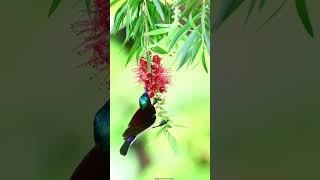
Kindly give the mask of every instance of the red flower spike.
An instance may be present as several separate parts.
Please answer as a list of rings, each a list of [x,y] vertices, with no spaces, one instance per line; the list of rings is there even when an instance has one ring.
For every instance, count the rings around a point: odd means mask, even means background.
[[[161,65],[161,59],[158,55],[154,55],[152,58],[151,67],[151,72],[148,72],[148,70],[147,66],[148,66],[147,62],[144,57],[141,57],[139,61],[139,66],[136,68],[134,70],[137,76],[138,80],[138,82],[144,85],[145,87],[149,92],[149,97],[152,98],[157,94],[157,96],[162,93],[166,92],[167,87],[171,82],[171,78],[170,71]]]
[[[155,95],[156,94],[152,91],[151,91],[148,93],[149,97],[149,98],[153,98]]]
[[[96,69],[102,72],[107,70],[109,63],[109,25],[110,20],[109,17],[109,6],[107,0],[93,0],[92,14],[92,18],[84,20],[81,20],[71,25],[71,29],[78,35],[82,37],[84,41],[81,45],[79,50],[79,54],[90,52],[92,53],[91,57],[84,65],[88,65],[95,69]]]
[[[160,87],[159,88],[159,92],[162,93],[166,91],[166,88],[162,86]]]
[[[161,59],[158,55],[154,55],[153,58],[153,62],[157,64],[160,64]]]

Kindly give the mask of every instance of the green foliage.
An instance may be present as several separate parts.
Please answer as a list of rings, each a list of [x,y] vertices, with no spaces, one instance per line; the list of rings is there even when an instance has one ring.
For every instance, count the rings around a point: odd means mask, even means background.
[[[48,17],[50,17],[57,8],[61,2],[61,0],[53,0],[49,9]]]
[[[309,14],[307,9],[305,0],[295,0],[296,8],[299,16],[305,28],[309,34],[309,35],[313,37],[314,35],[312,26],[310,21]]]
[[[217,16],[214,25],[214,29],[217,30],[238,8],[241,4],[243,4],[244,0],[225,0],[221,3],[220,8],[220,13],[218,17]],[[296,7],[297,13],[304,27],[308,34],[312,37],[314,36],[313,29],[311,21],[309,17],[309,13],[307,9],[307,5],[305,0],[295,0],[294,2]],[[265,6],[267,1],[265,0],[250,0],[250,3],[247,15],[245,21],[246,25],[248,21],[253,12],[254,8],[259,4],[259,11],[261,11]],[[279,13],[284,7],[287,2],[287,0],[283,0],[279,7],[265,20],[261,26],[259,26],[258,30],[265,26],[267,24],[279,14]]]
[[[123,28],[126,30],[126,37],[123,43],[127,43],[131,39],[135,41],[135,42],[140,41],[140,46],[137,45],[132,47],[129,54],[126,65],[132,60],[135,54],[137,62],[139,57],[143,56],[147,58],[153,53],[172,56],[179,62],[178,69],[187,64],[193,64],[197,54],[200,52],[200,46],[208,50],[203,53],[210,55],[210,1],[207,0],[197,1],[186,0],[188,1],[177,0],[172,2],[156,0],[131,0],[123,1],[115,0],[110,3],[113,5],[122,2],[122,3],[116,11],[114,19],[114,24],[111,33],[115,34]],[[208,71],[206,64],[206,60],[208,56],[204,55],[204,60],[200,58],[198,60],[203,62],[204,69]]]
[[[50,6],[48,14],[48,17],[51,17],[52,15],[57,9],[61,3],[61,0],[52,0],[51,6]],[[84,3],[86,7],[88,14],[89,15],[90,15],[91,9],[91,1],[93,0],[83,0]],[[80,0],[76,0],[78,1]]]

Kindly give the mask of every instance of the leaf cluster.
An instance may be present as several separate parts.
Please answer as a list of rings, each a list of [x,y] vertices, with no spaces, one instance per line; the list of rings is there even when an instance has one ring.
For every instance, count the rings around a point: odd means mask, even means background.
[[[189,65],[193,64],[195,59],[201,59],[204,68],[208,73],[208,69],[206,63],[206,59],[210,53],[210,1],[208,0],[197,1],[189,0],[177,0],[172,2],[157,0],[127,0],[122,3],[115,13],[114,24],[111,34],[115,34],[121,30],[121,28],[125,28],[126,32],[125,44],[131,39],[135,41],[129,53],[126,64],[128,64],[135,56],[136,62],[142,56],[147,57],[148,62],[150,63],[150,54],[154,53],[164,55],[174,56],[179,63],[178,69],[186,64]],[[110,5],[114,5],[122,1],[120,0],[114,0]]]
[[[217,18],[215,19],[214,28],[216,31],[238,8],[246,1],[244,0],[225,0],[221,2],[220,11],[220,12]],[[309,16],[309,12],[307,8],[307,5],[306,0],[294,0],[293,2],[295,5],[297,14],[299,17],[301,22],[308,34],[312,37],[314,37],[314,33],[311,21]],[[260,12],[266,5],[267,1],[268,0],[249,0],[250,2],[247,14],[245,18],[245,24],[247,24],[249,19],[253,12],[254,8],[258,8]],[[280,11],[284,8],[287,3],[288,0],[282,0],[281,3],[271,14],[261,25],[258,29],[259,30],[262,28],[278,15]]]
[[[59,0],[52,0],[49,10],[48,14],[48,18],[49,16],[50,18],[57,9],[61,3],[63,1]],[[90,16],[91,10],[91,0],[83,0],[84,3],[86,7],[88,13]],[[78,0],[75,2],[79,2],[81,0]]]

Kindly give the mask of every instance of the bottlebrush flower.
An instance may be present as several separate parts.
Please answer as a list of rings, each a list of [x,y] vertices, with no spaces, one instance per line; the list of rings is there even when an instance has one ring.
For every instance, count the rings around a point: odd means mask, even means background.
[[[136,68],[134,70],[138,78],[138,82],[143,84],[146,89],[148,91],[150,99],[163,93],[167,91],[167,87],[171,82],[171,76],[170,71],[161,65],[161,60],[162,60],[158,55],[154,55],[152,58],[151,67],[151,72],[148,72],[148,64],[145,58],[141,57],[139,61],[139,66]]]
[[[100,72],[107,72],[109,67],[109,41],[110,37],[109,36],[109,3],[105,0],[93,0],[93,5],[91,13],[92,18],[88,18],[84,20],[81,20],[73,24],[72,24],[71,28],[77,35],[82,37],[83,41],[80,45],[78,51],[80,55],[88,52],[92,53],[88,61],[81,65],[80,66],[84,65],[88,65]]]

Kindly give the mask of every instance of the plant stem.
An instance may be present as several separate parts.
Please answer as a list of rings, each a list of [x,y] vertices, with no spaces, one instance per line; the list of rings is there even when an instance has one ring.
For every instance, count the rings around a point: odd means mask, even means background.
[[[149,30],[148,23],[148,18],[147,20],[148,13],[147,0],[144,0],[143,13],[144,13],[145,29],[145,34],[144,33],[145,39],[146,55],[148,57],[146,57],[148,61],[147,60],[148,64],[148,71],[151,72],[151,63],[148,59],[152,58],[151,57],[151,54],[149,44],[149,37],[145,35],[150,31]]]

